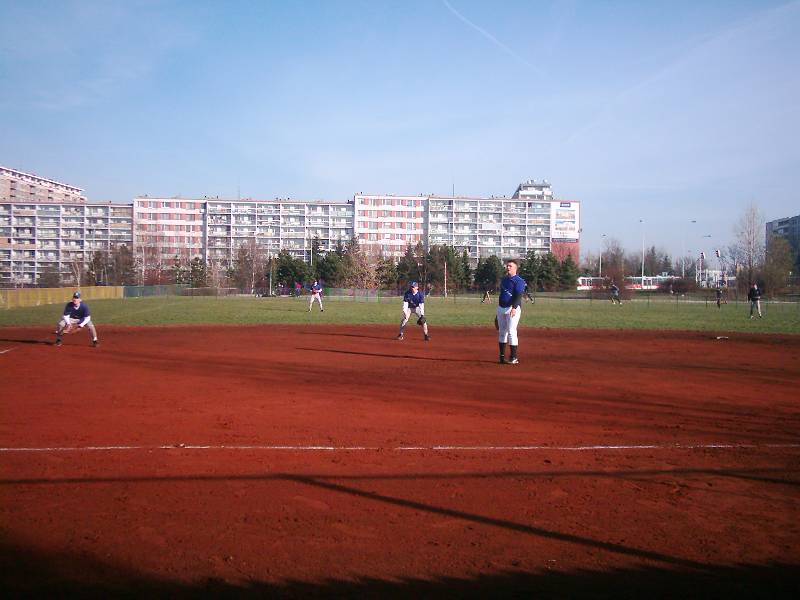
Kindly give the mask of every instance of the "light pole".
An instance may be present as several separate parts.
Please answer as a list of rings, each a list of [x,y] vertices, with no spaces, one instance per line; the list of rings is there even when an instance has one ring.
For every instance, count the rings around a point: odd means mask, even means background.
[[[703,279],[703,271],[705,251],[705,243],[701,243],[700,264],[700,270],[698,280],[698,284],[702,283]],[[712,237],[711,233],[706,235],[702,235],[703,239],[710,238]],[[707,270],[706,268],[706,280],[707,278]]]
[[[645,247],[644,224],[644,220],[641,218],[639,222],[642,224],[642,252],[641,275],[641,289],[644,290],[644,273],[645,251]]]
[[[606,234],[602,234],[601,237],[601,245],[599,261],[599,273],[597,277],[602,278],[602,261],[603,247],[604,241],[603,243],[602,238],[606,238],[607,236]]]
[[[683,251],[681,259],[682,265],[682,272],[681,279],[685,278],[685,265],[686,247],[685,249],[686,236],[684,232],[683,240],[683,244],[682,249]],[[692,220],[691,219],[690,224],[695,224],[697,220]]]

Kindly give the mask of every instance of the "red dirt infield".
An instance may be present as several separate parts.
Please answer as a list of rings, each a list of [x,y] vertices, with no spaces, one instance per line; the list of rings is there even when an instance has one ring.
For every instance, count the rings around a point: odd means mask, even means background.
[[[769,336],[675,332],[523,329],[519,365],[499,365],[493,329],[431,328],[432,342],[424,343],[416,326],[397,342],[395,327],[298,326],[126,328],[97,325],[102,345],[95,349],[83,333],[67,337],[58,349],[48,328],[0,328],[2,588],[15,593],[158,596],[205,595],[350,596],[482,596],[524,591],[546,595],[652,595],[697,593],[790,595],[800,587],[800,336]]]

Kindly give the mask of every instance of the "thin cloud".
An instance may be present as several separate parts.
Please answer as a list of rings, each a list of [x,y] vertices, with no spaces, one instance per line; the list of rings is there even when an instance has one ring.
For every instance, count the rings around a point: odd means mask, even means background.
[[[773,35],[773,29],[786,21],[800,6],[800,1],[796,0],[775,8],[766,9],[718,31],[700,35],[694,42],[682,45],[679,54],[672,60],[651,74],[623,88],[601,107],[590,121],[570,133],[564,142],[565,146],[571,144],[607,118],[623,100],[654,85],[679,69],[691,64],[701,52],[714,48],[718,49],[725,44],[738,44],[746,43],[755,44],[759,40],[767,39]],[[724,47],[719,52],[724,53]]]
[[[541,75],[545,74],[541,69],[535,66],[500,41],[487,31],[474,23],[465,17],[460,13],[446,0],[441,1],[451,13],[464,23],[478,32],[492,43],[519,62]]]

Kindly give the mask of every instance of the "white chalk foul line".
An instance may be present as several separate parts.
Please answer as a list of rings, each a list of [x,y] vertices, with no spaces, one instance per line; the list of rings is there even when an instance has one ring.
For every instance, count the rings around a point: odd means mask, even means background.
[[[0,350],[0,354],[4,354],[16,349],[16,347],[12,347],[4,350]]]
[[[258,450],[275,451],[324,452],[384,451],[405,452],[432,451],[436,452],[481,451],[495,452],[500,451],[546,451],[577,452],[627,450],[631,451],[646,450],[654,450],[755,449],[787,449],[800,448],[800,444],[762,444],[698,443],[684,444],[601,445],[565,446],[531,445],[501,446],[464,446],[450,445],[386,447],[376,446],[332,446],[310,445],[194,445],[190,444],[115,446],[53,447],[1,447],[0,452],[4,453],[64,452],[119,451],[193,450]]]

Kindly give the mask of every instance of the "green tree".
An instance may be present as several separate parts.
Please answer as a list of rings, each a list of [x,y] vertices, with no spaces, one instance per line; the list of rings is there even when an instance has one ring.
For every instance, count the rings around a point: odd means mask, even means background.
[[[461,270],[463,279],[462,280],[462,285],[463,289],[468,289],[471,287],[473,279],[473,273],[470,264],[470,260],[469,255],[466,249],[464,249],[461,256],[462,270]]]
[[[415,250],[411,245],[408,245],[404,254],[397,265],[398,281],[404,284],[404,285],[411,281],[421,281],[420,270]]]
[[[528,252],[526,258],[522,260],[519,269],[519,274],[526,282],[530,291],[538,290],[541,271],[541,260],[534,250]]]
[[[43,270],[39,276],[38,282],[38,286],[44,288],[56,288],[61,286],[61,276],[57,266],[55,265],[48,265]]]
[[[111,252],[109,283],[113,285],[135,285],[137,280],[136,263],[134,256],[130,248],[127,245],[123,244],[113,248]]]
[[[307,264],[302,260],[295,258],[286,250],[281,250],[276,258],[276,276],[279,282],[291,288],[295,282],[305,282],[309,275],[309,269]]]
[[[322,253],[321,249],[322,245],[322,239],[317,235],[315,235],[312,240],[311,245],[311,265],[310,273],[313,278],[322,279],[319,267],[322,257]]]
[[[548,252],[541,258],[540,265],[538,282],[541,290],[552,291],[558,289],[560,282],[559,272],[561,267],[553,253]]]
[[[500,281],[504,275],[504,270],[503,265],[497,256],[493,255],[485,259],[479,259],[474,276],[475,284],[482,290],[492,291],[497,290]]]
[[[561,262],[559,273],[559,278],[560,288],[563,290],[575,290],[577,285],[577,280],[579,272],[578,268],[573,259],[571,254],[567,254],[566,258]]]
[[[315,262],[316,277],[326,285],[335,287],[340,286],[342,280],[343,264],[343,259],[341,255],[335,251],[332,251],[327,253]]]
[[[85,281],[86,285],[94,286],[108,283],[109,259],[108,254],[102,250],[94,252],[90,261],[87,266]]]
[[[188,282],[191,287],[208,287],[208,269],[204,260],[201,257],[197,256],[191,260],[189,271],[189,278]]]
[[[398,285],[398,274],[396,265],[393,259],[386,257],[382,257],[378,260],[377,271],[378,283],[382,289],[395,289]]]

